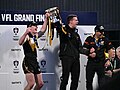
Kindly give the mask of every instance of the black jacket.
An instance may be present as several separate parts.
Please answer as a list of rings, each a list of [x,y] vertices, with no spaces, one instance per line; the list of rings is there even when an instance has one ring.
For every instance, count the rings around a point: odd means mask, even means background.
[[[95,47],[96,57],[94,58],[88,57],[88,60],[91,61],[95,61],[99,62],[100,61],[104,61],[105,59],[105,52],[106,52],[113,47],[113,46],[109,40],[109,39],[104,36],[102,38],[98,39],[98,41],[97,43],[94,37],[94,35],[92,36],[88,36],[85,41],[83,47],[84,45],[84,47],[89,49],[93,47],[94,49]]]
[[[88,55],[89,54],[89,50],[87,49],[83,49],[81,40],[79,34],[77,33],[78,29],[74,28],[70,28],[67,24],[64,29],[67,33],[66,35],[63,31],[62,33],[62,30],[57,31],[59,32],[60,40],[60,51],[59,56],[61,56],[59,57],[64,56],[79,57],[80,52],[82,54]]]

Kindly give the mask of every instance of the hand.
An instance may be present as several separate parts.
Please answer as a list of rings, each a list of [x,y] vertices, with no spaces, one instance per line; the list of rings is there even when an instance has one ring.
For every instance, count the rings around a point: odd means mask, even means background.
[[[95,51],[95,49],[93,47],[90,49],[90,53],[96,52]]]
[[[30,33],[32,31],[31,28],[32,27],[28,27],[25,33],[26,34]]]
[[[45,19],[48,19],[46,18],[50,17],[50,13],[47,12],[45,15]]]
[[[93,47],[90,49],[90,53],[89,56],[93,58],[97,57],[96,56],[95,49]]]
[[[112,77],[112,71],[110,70],[106,71],[105,70],[105,75],[110,76],[108,77]]]
[[[96,53],[95,52],[88,55],[91,57],[94,58],[96,57]]]
[[[103,66],[107,67],[111,64],[109,60],[105,63],[105,65]]]

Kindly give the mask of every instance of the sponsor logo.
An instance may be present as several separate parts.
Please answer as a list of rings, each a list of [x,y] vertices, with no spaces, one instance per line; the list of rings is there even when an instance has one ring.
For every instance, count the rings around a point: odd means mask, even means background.
[[[93,35],[93,33],[84,33],[84,35]]]
[[[19,40],[18,31],[19,33],[19,28],[15,27],[14,29],[13,27],[13,34],[14,32],[13,39],[14,41],[18,41]]]
[[[12,29],[14,30],[13,31],[15,35],[17,35],[19,31],[20,30],[16,27]]]
[[[48,51],[48,49],[46,48],[42,48],[37,50],[41,51]]]
[[[41,62],[41,66],[44,68],[46,64],[46,61],[43,59]]]
[[[12,81],[14,82],[10,82],[13,84],[21,84],[21,81]]]
[[[14,67],[17,68],[19,64],[19,61],[15,60],[14,62],[13,60]]]
[[[45,83],[48,83],[48,81],[46,80],[42,81]]]
[[[19,74],[19,67],[18,69],[19,63],[19,61],[18,60],[14,60],[13,63],[14,66],[13,73],[17,74],[18,72]]]
[[[44,36],[40,37],[41,42],[42,41],[45,41],[46,40],[46,36],[42,35]]]
[[[21,49],[11,49],[11,51],[21,51]]]
[[[46,65],[47,63],[45,59],[42,59],[40,62],[40,68],[42,73],[46,73],[47,72],[46,69]]]

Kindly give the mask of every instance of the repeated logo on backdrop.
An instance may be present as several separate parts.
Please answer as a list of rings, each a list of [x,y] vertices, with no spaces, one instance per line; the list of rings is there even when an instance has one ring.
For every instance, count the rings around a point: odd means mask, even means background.
[[[10,83],[15,84],[21,84],[23,82],[21,81],[13,81]]]
[[[14,29],[13,27],[13,34],[14,32],[13,39],[14,41],[18,41],[19,39],[18,32],[19,34],[19,28],[15,27]]]
[[[13,63],[14,69],[13,67],[13,72],[14,74],[18,74],[19,72],[19,65],[20,65],[18,60],[14,60]]]
[[[46,73],[47,72],[46,67],[47,61],[44,59],[43,58],[40,62],[40,68],[42,73]]]

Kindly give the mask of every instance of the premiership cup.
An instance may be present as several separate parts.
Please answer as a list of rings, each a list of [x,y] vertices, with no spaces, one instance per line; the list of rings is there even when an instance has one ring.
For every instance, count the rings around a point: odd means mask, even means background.
[[[50,8],[46,10],[45,11],[45,12],[50,14],[50,16],[48,18],[48,37],[47,35],[48,38],[47,40],[51,46],[52,42],[52,41],[54,37],[54,29],[58,30],[57,31],[62,29],[63,30],[62,24],[62,20],[60,15],[58,7],[54,7]],[[57,38],[58,36],[58,32],[56,32],[57,34]]]
[[[59,11],[58,7],[54,7],[50,8],[46,10],[45,11],[45,12],[50,13],[50,17],[51,23],[55,23],[60,21],[61,19],[59,12]]]

